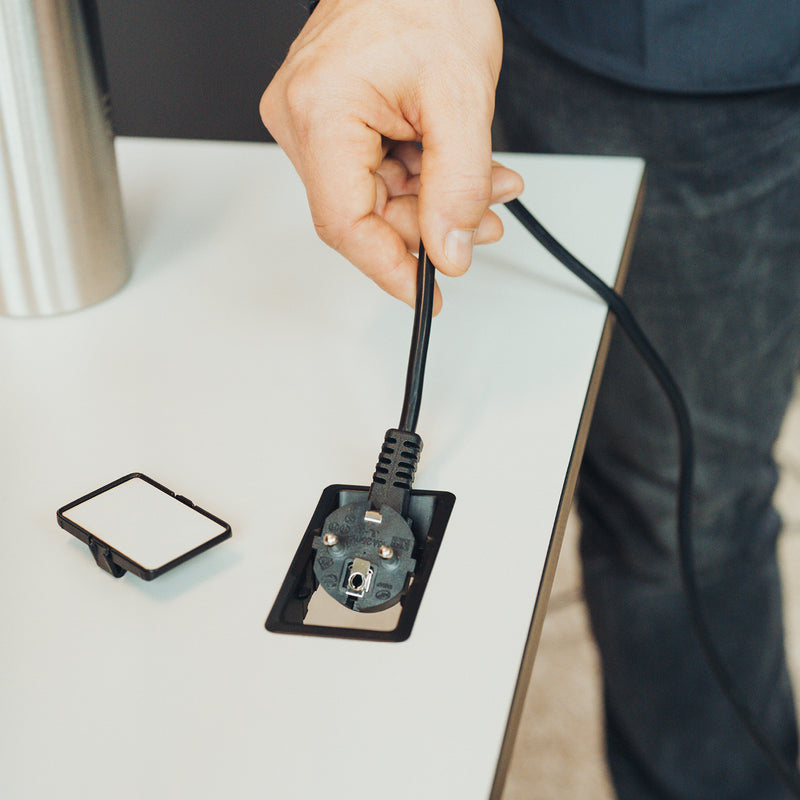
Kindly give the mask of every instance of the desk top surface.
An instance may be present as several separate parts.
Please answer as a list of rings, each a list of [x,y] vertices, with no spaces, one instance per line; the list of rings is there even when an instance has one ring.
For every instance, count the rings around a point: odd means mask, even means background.
[[[410,796],[483,800],[490,793],[542,574],[606,315],[605,308],[504,213],[507,232],[502,243],[478,250],[468,277],[441,280],[445,308],[434,321],[419,431],[425,443],[415,486],[455,493],[455,507],[410,639],[400,644],[279,635],[264,630],[265,620],[322,489],[332,483],[368,484],[385,429],[398,423],[413,312],[382,293],[315,238],[301,185],[285,157],[274,146],[120,139],[118,153],[134,266],[133,279],[116,297],[77,313],[45,319],[0,319],[2,541],[0,641],[0,788],[14,799],[63,798],[219,797],[350,798],[380,789],[385,800]],[[130,575],[116,580],[96,567],[86,547],[56,526],[55,509],[133,470],[143,472],[231,524],[233,538],[149,583]],[[548,228],[607,281],[614,283],[644,168],[635,160],[511,155],[504,159],[527,179],[524,200]]]

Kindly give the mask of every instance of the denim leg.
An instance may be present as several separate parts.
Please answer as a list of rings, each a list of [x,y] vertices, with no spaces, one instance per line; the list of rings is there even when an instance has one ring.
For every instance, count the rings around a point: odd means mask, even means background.
[[[771,502],[778,476],[771,452],[792,390],[800,356],[800,88],[738,96],[694,98],[632,90],[589,74],[546,52],[506,20],[506,50],[497,108],[511,150],[641,156],[649,163],[645,201],[624,295],[686,395],[695,428],[697,455],[693,536],[704,608],[725,662],[777,747],[794,763],[798,749],[794,707],[785,658],[780,585],[775,548],[780,522]],[[669,407],[622,333],[613,336],[582,469],[578,501],[583,527],[581,548],[586,596],[603,666],[608,758],[618,796],[624,800],[773,800],[790,797],[749,739],[710,676],[688,622],[676,559],[677,440]]]

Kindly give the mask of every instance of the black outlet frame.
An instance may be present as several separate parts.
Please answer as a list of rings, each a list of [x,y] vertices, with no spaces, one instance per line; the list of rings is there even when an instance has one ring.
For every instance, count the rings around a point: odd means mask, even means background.
[[[313,636],[376,641],[401,642],[409,638],[456,499],[452,493],[444,491],[411,490],[408,514],[417,542],[415,556],[417,564],[411,584],[401,600],[401,610],[396,627],[391,630],[371,630],[359,628],[304,623],[310,600],[316,591],[324,591],[317,583],[313,570],[314,551],[312,545],[314,537],[319,536],[328,514],[349,503],[366,499],[370,487],[341,484],[334,484],[324,489],[265,623],[265,627],[269,632]]]

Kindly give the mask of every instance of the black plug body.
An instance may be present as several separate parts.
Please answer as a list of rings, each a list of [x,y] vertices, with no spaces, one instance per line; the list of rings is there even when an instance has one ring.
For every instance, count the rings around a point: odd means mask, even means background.
[[[373,612],[384,610],[399,602],[409,585],[416,563],[413,555],[416,542],[407,514],[413,479],[422,446],[422,439],[413,432],[391,429],[386,432],[366,502],[353,502],[338,509],[327,517],[319,536],[314,537],[312,546],[315,551],[314,574],[320,585],[338,602],[356,611]]]

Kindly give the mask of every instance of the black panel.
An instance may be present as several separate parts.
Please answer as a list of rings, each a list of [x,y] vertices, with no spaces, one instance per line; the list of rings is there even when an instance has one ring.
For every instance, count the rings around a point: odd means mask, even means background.
[[[409,520],[419,542],[414,554],[416,565],[413,580],[400,601],[402,608],[395,628],[390,630],[335,626],[305,622],[312,596],[316,591],[325,592],[316,580],[313,567],[315,555],[312,545],[314,538],[320,535],[328,515],[336,509],[360,499],[366,499],[370,487],[337,484],[327,487],[323,492],[291,563],[265,624],[269,632],[326,637],[393,642],[402,642],[409,638],[456,499],[452,492],[412,490],[409,508]],[[379,615],[363,614],[368,617]]]
[[[247,140],[269,140],[258,115],[258,100],[306,18],[305,5],[297,0],[170,0],[96,0],[98,8],[116,132],[122,135]]]

